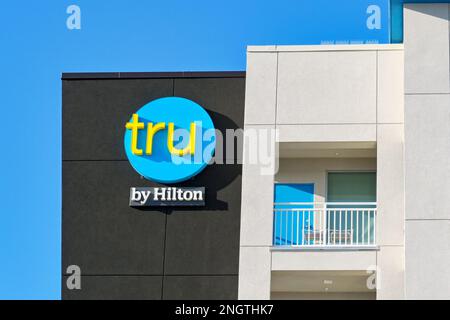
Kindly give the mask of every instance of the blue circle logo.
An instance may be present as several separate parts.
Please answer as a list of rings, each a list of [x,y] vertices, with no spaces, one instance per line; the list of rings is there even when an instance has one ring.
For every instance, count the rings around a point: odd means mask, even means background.
[[[208,113],[198,104],[190,100],[179,97],[167,97],[152,101],[135,112],[125,126],[124,146],[127,157],[133,168],[141,175],[147,179],[162,183],[175,183],[187,180],[201,172],[211,160],[214,154],[216,143],[216,138],[214,125]]]

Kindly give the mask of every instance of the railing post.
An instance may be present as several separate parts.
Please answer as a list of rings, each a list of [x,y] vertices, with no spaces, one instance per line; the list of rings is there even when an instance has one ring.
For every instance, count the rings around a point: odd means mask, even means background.
[[[323,220],[322,218],[323,223],[323,227],[322,228],[323,232],[322,239],[323,237],[323,241],[322,245],[325,246],[327,245],[327,240],[328,242],[327,235],[327,206],[325,203],[323,209],[322,215],[323,213]]]
[[[376,207],[373,211],[374,215],[374,231],[373,240],[373,244],[374,246],[377,242],[376,243],[377,229],[377,209]]]

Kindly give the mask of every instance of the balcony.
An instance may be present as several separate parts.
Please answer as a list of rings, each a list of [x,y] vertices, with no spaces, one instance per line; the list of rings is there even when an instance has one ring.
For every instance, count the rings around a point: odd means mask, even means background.
[[[274,203],[273,246],[277,248],[322,249],[353,249],[376,248],[376,222],[377,208],[375,202],[347,202],[349,203],[338,202],[318,203],[286,202],[286,203]]]

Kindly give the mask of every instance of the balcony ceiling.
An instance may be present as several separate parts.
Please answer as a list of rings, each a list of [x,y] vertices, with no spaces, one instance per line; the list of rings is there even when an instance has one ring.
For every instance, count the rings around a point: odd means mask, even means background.
[[[367,280],[370,275],[365,271],[278,271],[276,272],[272,272],[271,291],[274,292],[314,292],[318,293],[333,292],[372,292],[374,291],[367,288]]]

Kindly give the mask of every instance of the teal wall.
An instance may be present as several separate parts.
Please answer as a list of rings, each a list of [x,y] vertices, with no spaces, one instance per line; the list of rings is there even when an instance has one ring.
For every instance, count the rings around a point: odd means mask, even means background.
[[[390,21],[391,19],[390,28],[390,43],[403,43],[403,5],[409,3],[450,3],[450,0],[391,0],[390,15]]]

